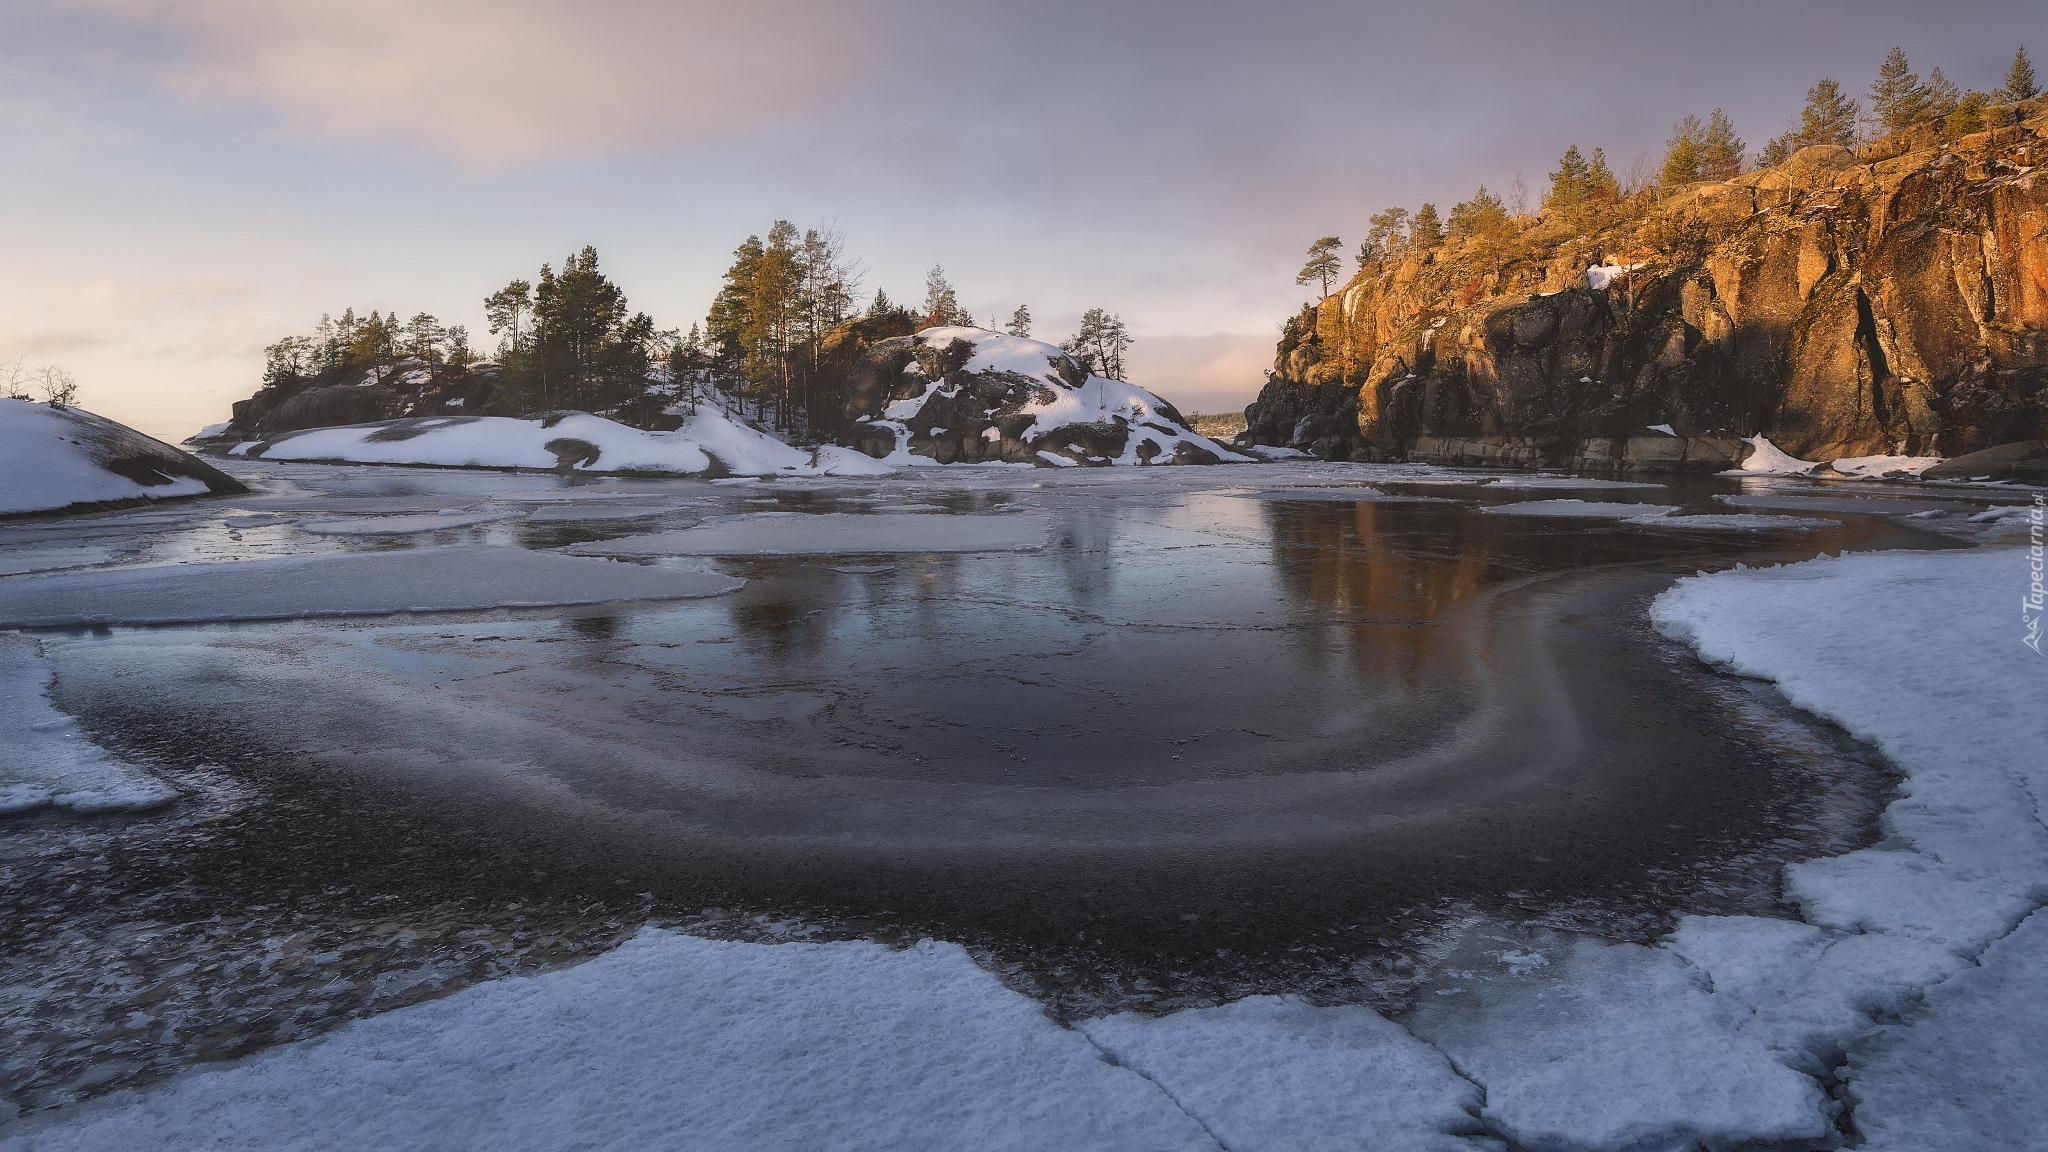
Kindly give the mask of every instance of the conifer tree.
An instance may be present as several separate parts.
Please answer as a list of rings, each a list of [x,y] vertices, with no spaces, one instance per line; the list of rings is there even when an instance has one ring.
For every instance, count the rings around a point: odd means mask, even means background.
[[[1074,336],[1060,346],[1076,357],[1085,371],[1121,381],[1124,374],[1123,356],[1132,342],[1123,321],[1117,316],[1095,307],[1084,312],[1080,328]]]
[[[1546,212],[1555,212],[1569,220],[1576,221],[1590,195],[1592,183],[1591,168],[1575,144],[1571,144],[1562,156],[1558,169],[1549,175],[1550,187],[1543,200],[1542,207]]]
[[[1970,91],[1962,96],[1955,108],[1949,115],[1946,126],[1947,136],[1956,137],[1980,131],[1986,127],[1986,110],[1993,98],[1989,93]]]
[[[2013,103],[2034,99],[2040,92],[2026,49],[2022,44],[2017,50],[2000,93],[2004,102]]]
[[[1405,208],[1391,207],[1369,217],[1369,230],[1366,240],[1361,244],[1358,255],[1360,266],[1364,267],[1368,260],[1377,264],[1398,253],[1406,239],[1409,214]]]
[[[1317,239],[1308,247],[1307,261],[1297,275],[1296,282],[1299,286],[1319,282],[1323,298],[1327,298],[1331,280],[1341,272],[1340,241],[1338,237],[1328,236]]]
[[[1838,82],[1830,78],[1824,78],[1809,89],[1799,129],[1788,137],[1781,138],[1785,143],[1784,158],[1800,148],[1812,145],[1834,145],[1849,147],[1855,143],[1855,125],[1860,113],[1859,103],[1843,93]]]
[[[926,326],[953,325],[962,318],[955,290],[946,277],[942,266],[935,265],[927,274],[926,283],[927,291],[924,303],[924,315]]]
[[[1502,199],[1482,185],[1471,199],[1454,205],[1448,219],[1450,236],[1467,244],[1475,256],[1492,262],[1498,275],[1513,236],[1514,226]]]
[[[1701,178],[1720,181],[1730,180],[1741,174],[1746,146],[1736,134],[1731,119],[1721,109],[1715,108],[1711,115],[1699,148],[1699,170]]]
[[[1871,111],[1878,126],[1887,134],[1896,133],[1929,116],[1931,104],[1931,94],[1912,70],[1902,48],[1894,46],[1881,64],[1877,78],[1870,87]]]
[[[881,316],[895,310],[896,306],[887,296],[885,291],[878,288],[874,298],[867,311],[866,315],[871,318]]]
[[[1032,320],[1028,305],[1020,304],[1015,310],[1010,318],[1006,327],[1006,332],[1010,335],[1018,337],[1029,337]]]
[[[1444,232],[1440,216],[1434,204],[1426,202],[1417,209],[1411,221],[1409,231],[1409,243],[1411,247],[1421,251],[1433,250],[1442,243]]]
[[[1706,130],[1696,116],[1688,115],[1675,125],[1673,135],[1667,143],[1667,149],[1660,176],[1661,183],[1668,185],[1686,184],[1701,179],[1702,153]]]
[[[1957,87],[1944,76],[1940,67],[1931,70],[1923,90],[1926,97],[1925,115],[1930,118],[1943,118],[1951,114],[1959,104],[1961,95]]]

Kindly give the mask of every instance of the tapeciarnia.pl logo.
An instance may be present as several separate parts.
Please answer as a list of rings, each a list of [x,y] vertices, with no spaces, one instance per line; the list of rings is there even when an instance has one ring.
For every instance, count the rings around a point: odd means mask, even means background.
[[[2048,590],[2044,590],[2044,545],[2048,527],[2048,494],[2036,493],[2029,513],[2030,529],[2030,544],[2029,553],[2030,582],[2022,604],[2023,644],[2042,655],[2042,627],[2044,604],[2048,604]]]

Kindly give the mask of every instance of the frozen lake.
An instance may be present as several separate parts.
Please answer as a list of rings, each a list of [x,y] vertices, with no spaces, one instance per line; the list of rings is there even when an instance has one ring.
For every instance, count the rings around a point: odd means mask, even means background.
[[[1951,546],[1922,524],[1983,509],[1982,493],[1890,499],[1886,488],[1718,478],[1629,485],[1387,466],[1293,465],[1128,470],[936,469],[891,479],[741,482],[606,480],[393,468],[251,464],[252,497],[1,527],[0,626],[31,626],[55,675],[48,695],[97,745],[178,790],[179,799],[139,812],[27,807],[0,823],[10,1029],[0,1082],[16,1106],[47,1104],[324,1029],[342,1019],[601,949],[650,920],[726,937],[952,939],[1061,1016],[1206,1004],[1265,990],[1397,1009],[1445,960],[1447,939],[1478,918],[1648,941],[1685,911],[1779,913],[1781,865],[1868,844],[1894,779],[1875,754],[1754,683],[1716,674],[1648,625],[1648,601],[1682,573],[1852,550]]]

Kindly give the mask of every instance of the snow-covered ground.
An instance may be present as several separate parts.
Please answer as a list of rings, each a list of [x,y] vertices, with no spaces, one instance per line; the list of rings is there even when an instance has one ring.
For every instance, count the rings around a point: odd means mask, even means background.
[[[2031,579],[2024,547],[1863,554],[1681,579],[1651,610],[1655,625],[1732,673],[1772,680],[1794,703],[1877,745],[1907,777],[1877,845],[1786,871],[1802,917],[1693,916],[1652,946],[1506,924],[1471,925],[1405,1014],[1263,996],[1156,1017],[1120,1013],[1063,1027],[952,944],[720,942],[654,929],[588,964],[492,983],[349,1024],[328,1035],[0,1128],[0,1149],[470,1147],[1483,1149],[1640,1149],[1828,1146],[1841,1108],[1869,1148],[2029,1148],[2048,1126],[2048,914],[2048,680],[2011,607]],[[0,626],[238,619],[708,595],[738,585],[732,577],[502,548],[437,547],[10,575],[0,582]],[[929,552],[950,523],[1038,544],[1048,524],[1036,515],[897,513],[755,516],[658,534],[646,554],[772,554],[812,536],[852,553],[841,519]],[[27,640],[0,636],[9,724],[85,748],[48,703],[48,664]],[[459,500],[365,496],[325,519],[436,516]],[[1360,499],[1329,481],[1485,478],[1346,467],[1291,490],[1305,499]],[[647,493],[621,487],[615,504],[585,490],[523,499],[598,523]],[[1180,489],[1067,478],[1060,498],[1118,503]],[[1660,523],[1780,520],[1751,513],[1671,516],[1674,505],[1615,504]],[[719,531],[784,532],[781,548],[750,540],[694,551],[673,541]],[[1252,496],[1285,495],[1287,473],[1276,467],[1247,475]],[[944,496],[1020,483],[994,472],[964,475]],[[151,780],[87,753],[69,759],[127,784]],[[1904,515],[1911,502],[1869,500],[1843,511]],[[21,778],[61,805],[56,774]],[[359,498],[274,496],[280,509]],[[867,493],[879,503],[937,491],[894,487]],[[815,494],[817,480],[758,485]],[[248,529],[294,532],[295,515]],[[724,488],[727,509],[756,488]],[[1613,531],[1599,519],[1559,530]]]
[[[546,418],[478,417],[431,417],[295,432],[232,446],[228,455],[290,461],[322,461],[516,469],[560,469],[585,473],[646,473],[693,476],[713,471],[745,475],[855,476],[885,474],[892,469],[850,449],[830,445],[800,450],[712,404],[703,404],[685,418],[684,427],[672,432],[645,431],[581,412]]]
[[[75,408],[58,408],[23,400],[0,398],[0,516],[61,510],[75,506],[117,505],[238,491],[240,486],[196,458],[109,420]]]

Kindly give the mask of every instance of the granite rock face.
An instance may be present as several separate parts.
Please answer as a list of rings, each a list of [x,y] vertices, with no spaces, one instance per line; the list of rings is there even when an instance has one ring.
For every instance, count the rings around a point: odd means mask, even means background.
[[[1216,463],[1248,459],[1196,433],[1173,404],[1132,384],[1091,374],[1075,358],[1052,344],[977,328],[936,327],[874,343],[853,366],[844,381],[845,415],[838,440],[880,459],[921,457],[939,464],[1001,462],[1052,466]]]
[[[1892,150],[1807,147],[1779,167],[1648,196],[1586,229],[1527,216],[1508,255],[1457,240],[1369,269],[1286,324],[1269,384],[1247,411],[1247,443],[1304,447],[1327,457],[1442,460],[1488,454],[1546,466],[1598,458],[1623,471],[1712,466],[1740,436],[1760,434],[1808,460],[1887,453],[1951,455],[2048,434],[2048,178],[2035,169],[2048,158],[2048,102],[2005,108],[2008,126],[1944,142],[1923,133],[1888,145]]]

